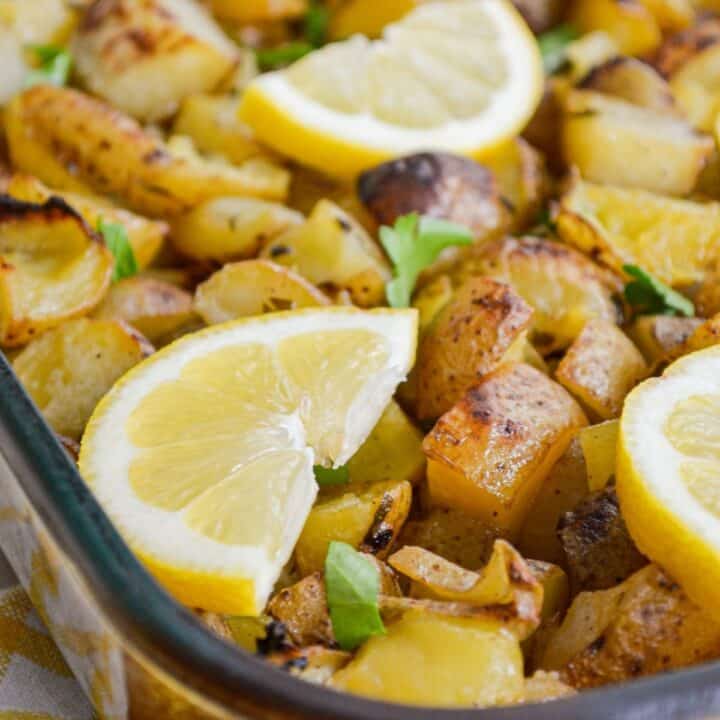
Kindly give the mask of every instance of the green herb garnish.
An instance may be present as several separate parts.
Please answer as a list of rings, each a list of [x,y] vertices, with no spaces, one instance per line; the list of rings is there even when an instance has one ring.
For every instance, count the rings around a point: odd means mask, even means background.
[[[325,564],[325,579],[329,612],[336,641],[343,650],[353,650],[372,636],[386,634],[379,608],[380,579],[377,567],[367,558],[347,544],[335,541],[330,543]]]
[[[417,278],[424,269],[433,263],[446,247],[472,244],[473,234],[468,228],[454,223],[425,216],[421,217],[415,212],[398,218],[393,227],[384,226],[380,227],[380,240],[394,265],[394,279],[387,285],[386,294],[390,307],[408,307]]]
[[[307,42],[315,48],[320,47],[326,43],[329,20],[329,14],[328,9],[323,6],[318,2],[313,2],[306,14],[304,18],[304,35]]]
[[[256,56],[259,67],[262,71],[274,70],[293,63],[311,52],[315,48],[309,42],[299,41],[285,44],[274,48],[258,49],[256,52]]]
[[[106,245],[115,258],[115,263],[112,278],[113,282],[135,275],[139,271],[134,253],[129,241],[125,227],[119,224],[103,222],[102,217],[98,222],[97,230],[102,236]]]
[[[566,53],[567,46],[572,42],[579,37],[580,33],[573,26],[566,24],[562,24],[539,36],[538,42],[545,72],[549,75],[556,73],[563,67],[567,60]]]
[[[349,471],[346,465],[339,468],[326,468],[316,464],[314,471],[316,481],[320,487],[339,485],[343,485],[349,483]]]
[[[29,48],[37,57],[40,62],[40,66],[32,70],[25,79],[25,89],[42,84],[49,84],[59,86],[67,85],[72,65],[72,57],[70,53],[62,48],[49,45],[34,45]]]
[[[625,273],[635,279],[625,286],[624,295],[636,314],[655,315],[679,315],[689,317],[695,316],[695,308],[691,301],[636,265],[624,265],[623,269]]]

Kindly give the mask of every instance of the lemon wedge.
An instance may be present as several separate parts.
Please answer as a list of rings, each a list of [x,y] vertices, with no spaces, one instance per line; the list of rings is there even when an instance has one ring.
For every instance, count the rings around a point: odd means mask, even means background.
[[[79,470],[131,547],[159,581],[186,606],[244,616],[260,612],[299,535],[316,495],[313,465],[343,465],[367,437],[414,361],[418,320],[414,310],[360,310],[336,307],[277,313],[215,326],[177,341],[127,373],[98,406],[83,437]]]
[[[285,70],[261,75],[248,86],[240,105],[241,120],[252,126],[258,138],[278,151],[329,174],[348,177],[399,154],[431,149],[477,156],[489,151],[520,131],[537,107],[543,89],[543,71],[537,43],[525,22],[508,0],[456,0],[422,4],[396,23],[386,26],[382,39],[373,42],[361,35],[320,48]]]
[[[633,538],[642,552],[667,570],[682,586],[692,600],[720,621],[720,345],[684,357],[672,364],[661,377],[648,380],[636,387],[627,397],[620,425],[617,472],[617,486],[623,515]]]

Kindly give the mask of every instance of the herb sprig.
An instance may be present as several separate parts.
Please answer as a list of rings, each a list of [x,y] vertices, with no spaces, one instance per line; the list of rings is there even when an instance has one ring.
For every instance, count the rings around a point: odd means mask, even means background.
[[[562,24],[542,34],[538,39],[538,42],[542,58],[545,71],[548,75],[552,75],[562,69],[567,60],[566,51],[569,44],[579,37],[579,33],[576,28],[568,24]]]
[[[326,468],[322,466],[316,465],[314,471],[316,481],[320,487],[343,485],[348,483],[350,479],[347,465],[337,468]]]
[[[668,286],[641,268],[635,265],[625,264],[622,270],[634,280],[626,284],[624,291],[625,298],[636,314],[661,315],[677,315],[691,317],[695,315],[695,309],[693,304],[690,300]]]
[[[98,220],[97,230],[102,236],[106,245],[115,258],[115,263],[112,278],[113,282],[135,275],[138,271],[138,267],[134,252],[128,238],[127,232],[124,226],[116,223],[106,223],[102,218]]]
[[[59,86],[63,86],[67,84],[72,66],[72,56],[68,51],[60,47],[49,45],[33,45],[28,48],[35,54],[40,63],[39,67],[32,70],[25,79],[25,89],[42,84],[49,84]]]

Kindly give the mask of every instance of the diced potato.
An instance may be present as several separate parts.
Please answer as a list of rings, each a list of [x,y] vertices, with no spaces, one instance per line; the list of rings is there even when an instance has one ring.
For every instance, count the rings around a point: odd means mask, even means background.
[[[207,324],[221,323],[242,317],[254,316],[271,312],[329,305],[331,301],[319,290],[294,271],[266,260],[249,260],[226,265],[197,288],[195,298],[195,309]]]
[[[564,514],[574,508],[588,492],[585,463],[579,440],[574,437],[563,454],[554,465],[545,479],[531,508],[519,537],[518,546],[525,556],[560,565],[565,565],[565,555],[557,535],[557,526],[560,519]]]
[[[25,203],[0,194],[0,346],[17,347],[27,343],[36,335],[69,319],[87,313],[101,301],[109,286],[115,259],[102,241],[75,211],[59,198],[52,198],[44,204]]]
[[[694,0],[640,0],[650,11],[655,18],[658,24],[662,30],[672,32],[682,30],[691,25],[695,19],[695,9],[693,4]]]
[[[711,132],[714,128],[717,116],[720,111],[720,40],[702,48],[675,71],[670,78],[670,85],[679,105],[693,125],[703,131]]]
[[[523,661],[517,639],[492,620],[444,616],[418,612],[409,612],[389,626],[387,635],[374,637],[365,643],[352,661],[332,678],[331,685],[336,689],[385,701],[427,706],[458,707],[473,707],[506,704],[519,700],[524,692]],[[408,667],[408,658],[412,658],[412,667]]]
[[[13,33],[23,46],[34,45],[60,44],[64,43],[74,24],[74,14],[70,3],[65,0],[2,0],[0,11],[2,18],[8,20]],[[7,71],[3,66],[3,74]]]
[[[206,161],[173,155],[165,144],[143,129],[133,120],[90,96],[68,88],[40,85],[23,92],[12,101],[5,111],[5,126],[12,163],[17,169],[35,176],[53,188],[88,194],[97,193],[117,196],[138,212],[164,217],[184,213],[208,199],[230,195],[256,196],[274,200],[284,199],[289,181],[288,172],[253,158],[239,168]]]
[[[306,0],[210,0],[209,4],[213,13],[219,18],[238,23],[252,23],[298,17],[306,12],[308,5]]]
[[[579,438],[585,460],[588,488],[592,492],[604,489],[607,485],[614,482],[616,467],[617,444],[619,431],[619,420],[611,420],[584,428],[579,433]]]
[[[509,284],[534,310],[530,339],[543,355],[568,347],[579,334],[590,319],[596,317],[611,321],[618,320],[618,310],[612,297],[621,287],[617,278],[599,268],[584,255],[565,245],[551,241],[532,238],[507,238],[490,244],[459,264],[453,274],[454,283],[459,286],[467,276],[484,275]]]
[[[14,360],[14,370],[46,419],[56,432],[78,440],[97,403],[120,376],[152,352],[152,347],[132,329],[118,322],[80,318],[49,331],[29,344]]]
[[[192,296],[187,292],[169,284],[150,278],[136,276],[123,279],[113,285],[105,299],[93,312],[93,317],[102,320],[122,320],[138,330],[154,344],[158,345],[191,320],[193,316]]]
[[[263,257],[293,268],[315,285],[330,285],[336,288],[348,290],[354,303],[362,307],[371,307],[382,303],[385,295],[385,285],[390,279],[390,271],[387,261],[379,248],[358,223],[331,201],[323,200],[318,203],[305,224],[287,231],[266,245],[262,253]]]
[[[413,300],[413,305],[419,312],[419,333],[421,337],[428,331],[437,316],[453,297],[453,286],[449,275],[443,274],[438,276],[418,291]]]
[[[385,26],[400,19],[414,8],[421,4],[424,0],[385,0],[381,3],[374,0],[348,0],[339,4],[337,8],[332,12],[329,28],[330,39],[337,40],[344,39],[357,34],[361,34],[371,38],[379,38]]]
[[[575,84],[588,75],[594,68],[602,65],[621,54],[620,43],[606,31],[597,30],[585,34],[568,45],[565,51],[567,62],[569,66],[569,80]],[[565,92],[569,89],[568,84],[561,79],[556,79],[556,86],[560,96],[564,97]]]
[[[619,417],[627,393],[641,380],[647,376],[648,369],[642,355],[627,336],[613,323],[598,319],[594,319],[589,322],[569,349],[556,370],[555,377],[566,388],[593,414],[604,420]]]
[[[614,487],[609,487],[588,496],[574,509],[563,516],[558,526],[558,534],[566,555],[569,575],[573,594],[582,591],[607,589],[620,583],[646,564],[647,560],[641,555],[630,536],[620,511],[617,495]]]
[[[683,343],[669,350],[664,359],[665,364],[673,360],[685,355],[716,345],[720,342],[720,313],[708,319],[698,326]]]
[[[657,566],[649,565],[636,573],[621,585],[608,590],[581,594],[574,601],[561,627],[548,646],[543,662],[543,669],[558,671],[563,681],[577,688],[594,687],[687,666],[720,656],[720,626],[709,615],[692,604],[679,586]]]
[[[5,192],[15,198],[29,202],[43,203],[53,196],[60,197],[81,215],[92,228],[97,228],[100,220],[109,223],[122,225],[125,229],[139,269],[145,269],[155,258],[161,250],[168,231],[168,225],[161,221],[151,220],[114,206],[103,198],[75,193],[58,191],[50,188],[31,176],[20,173],[14,173],[9,180]]]
[[[456,291],[452,299],[440,312],[420,342],[416,364],[417,380],[417,414],[420,419],[435,419],[447,411],[464,395],[467,390],[498,365],[514,342],[523,335],[530,324],[533,311],[526,302],[507,285],[482,277],[473,277],[465,281]]]
[[[77,75],[88,89],[122,111],[142,121],[159,121],[173,115],[184,98],[195,93],[212,91],[231,72],[238,62],[238,54],[234,45],[199,4],[193,0],[145,0],[141,3],[131,0],[96,0],[86,11],[73,43],[73,53]]]
[[[0,78],[0,106],[4,105],[18,92],[22,89],[29,69],[24,56],[23,47],[18,37],[0,22],[0,65],[3,69]]]
[[[250,128],[239,121],[237,114],[239,99],[229,95],[224,96],[198,93],[185,98],[174,121],[173,133],[191,137],[196,147],[203,153],[222,155],[230,161],[237,164],[262,153],[260,146],[255,142]]]
[[[550,673],[543,671],[536,671],[532,676],[526,679],[525,684],[525,690],[522,702],[527,703],[542,703],[571,696],[577,694],[574,689],[560,680],[558,673]]]
[[[583,178],[594,182],[627,187],[635,187],[663,194],[682,196],[688,194],[695,186],[701,172],[715,147],[711,136],[698,134],[684,120],[655,112],[603,94],[586,90],[570,91],[566,98],[564,123],[562,132],[563,152],[567,163],[578,168]]]
[[[570,14],[570,22],[583,32],[603,31],[609,34],[618,45],[621,52],[628,55],[643,55],[651,52],[661,45],[662,35],[657,20],[641,0],[578,0],[574,5]]]
[[[531,505],[553,465],[566,449],[575,430],[587,424],[583,412],[567,392],[536,369],[523,364],[503,366],[485,377],[439,420],[424,442],[423,447],[428,459],[428,481],[431,500],[438,505],[460,509],[510,533],[515,533],[522,527]]]
[[[412,499],[412,486],[406,481],[377,484],[359,493],[348,492],[329,500],[318,502],[311,511],[295,548],[295,557],[300,574],[304,576],[324,568],[328,547],[331,541],[342,541],[362,550],[383,557],[389,552],[407,517]]]
[[[532,146],[542,152],[550,169],[558,173],[564,171],[562,156],[559,139],[562,119],[564,114],[563,107],[563,98],[569,82],[565,77],[551,76],[546,79],[543,94],[535,113],[523,131],[523,136]]]
[[[661,196],[641,190],[632,190],[576,181],[562,199],[560,211],[557,221],[559,233],[564,240],[619,271],[624,264],[636,264],[670,286],[682,286],[703,281],[709,268],[713,267],[720,254],[720,203],[700,203]]]
[[[669,78],[682,67],[705,49],[714,45],[720,41],[720,20],[711,13],[707,13],[700,16],[693,26],[683,31],[671,35],[667,37],[653,59],[653,64],[664,77]],[[693,0],[696,5],[700,6],[700,0]]]
[[[303,216],[281,204],[251,198],[233,197],[219,197],[200,204],[188,213],[175,219],[172,224],[172,243],[176,250],[187,257],[202,261],[209,260],[223,263],[234,260],[256,256],[264,243],[273,239],[289,228],[300,226],[304,220]]]
[[[683,345],[703,321],[698,318],[677,317],[662,315],[655,316],[641,316],[636,319],[628,331],[631,338],[642,353],[650,366],[654,367],[670,353]],[[696,304],[700,304],[696,297]]]
[[[312,646],[304,648],[292,648],[276,651],[266,657],[268,662],[279,667],[294,676],[311,683],[321,685],[327,685],[337,671],[346,665],[351,658],[350,653],[321,646]]]

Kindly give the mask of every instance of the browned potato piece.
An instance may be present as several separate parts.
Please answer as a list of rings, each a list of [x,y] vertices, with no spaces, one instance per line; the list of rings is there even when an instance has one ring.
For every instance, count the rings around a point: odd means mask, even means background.
[[[4,116],[9,151],[14,167],[35,176],[52,187],[85,194],[117,195],[130,207],[139,212],[162,217],[180,214],[209,199],[230,195],[244,195],[280,200],[286,195],[289,177],[285,170],[252,159],[240,168],[174,155],[164,143],[142,129],[135,121],[100,101],[72,89],[40,84],[17,96],[6,109]]]
[[[691,25],[695,19],[695,0],[642,0],[642,2],[650,11],[653,15],[663,31],[679,31]]]
[[[312,646],[304,648],[290,648],[273,652],[266,657],[267,661],[279,667],[294,676],[308,682],[320,685],[327,685],[331,680],[336,672],[345,666],[351,659],[351,654],[340,650],[330,649],[323,646]]]
[[[119,322],[81,318],[66,323],[34,340],[16,357],[13,366],[20,380],[54,430],[73,439],[78,439],[97,404],[118,378],[152,352],[152,346],[133,329]]]
[[[523,16],[534,33],[539,34],[549,29],[560,21],[565,5],[564,0],[513,0],[513,3]]]
[[[242,317],[258,315],[270,312],[327,305],[331,302],[324,294],[301,276],[289,269],[266,260],[249,260],[226,265],[197,288],[195,298],[195,309],[207,324],[221,323]]]
[[[428,481],[431,500],[438,505],[460,509],[510,533],[515,533],[521,528],[534,499],[553,465],[566,449],[575,430],[587,422],[582,410],[567,392],[541,372],[526,364],[502,365],[469,391],[450,411],[441,417],[424,441],[423,447],[428,459]]]
[[[710,618],[708,614],[691,603],[680,587],[656,565],[649,565],[633,575],[621,585],[604,591],[581,593],[574,601],[562,625],[549,644],[543,662],[543,669],[559,671],[561,680],[577,688],[595,687],[691,665],[720,656],[720,625]]]
[[[15,347],[26,344],[36,335],[69,319],[86,313],[99,303],[109,286],[115,260],[102,240],[72,208],[59,198],[52,198],[43,204],[21,202],[0,194],[0,346]]]
[[[362,174],[358,182],[358,194],[379,224],[392,226],[398,217],[412,212],[448,220],[468,227],[479,240],[497,234],[509,224],[508,212],[503,203],[498,184],[489,170],[471,159],[442,153],[420,153],[384,163]]]
[[[616,324],[595,318],[589,322],[563,358],[555,373],[556,379],[597,416],[606,420],[619,416],[626,395],[637,383],[647,375],[648,369],[640,352]]]
[[[211,91],[216,88],[224,77],[230,74],[238,61],[237,49],[201,5],[191,0],[145,0],[141,3],[131,0],[96,0],[87,10],[74,38],[73,53],[77,74],[90,91],[106,100],[119,109],[143,121],[158,121],[173,115],[184,98],[194,93]]]
[[[664,77],[669,78],[686,63],[704,49],[720,42],[720,19],[709,15],[702,18],[692,27],[668,37],[658,51],[654,59],[653,64]]]
[[[630,103],[661,113],[675,115],[679,114],[670,86],[653,66],[635,58],[624,56],[617,56],[594,68],[581,82],[578,87],[583,90],[588,90],[616,97]]]
[[[611,486],[588,496],[573,510],[563,516],[558,526],[558,535],[565,551],[573,594],[583,591],[602,590],[618,585],[648,562],[636,547],[630,536],[621,514],[615,488]]]
[[[563,454],[554,465],[545,479],[529,512],[518,541],[518,547],[525,556],[565,566],[565,555],[556,532],[558,523],[563,514],[575,507],[588,492],[585,462],[579,440],[574,437]]]
[[[535,148],[541,151],[544,155],[549,167],[555,172],[559,172],[564,169],[559,139],[563,112],[562,97],[564,93],[566,80],[550,77],[545,80],[544,91],[540,102],[533,116],[524,130],[523,137]]]
[[[707,348],[720,343],[720,313],[708,319],[697,327],[691,335],[681,344],[676,346],[670,350],[664,358],[664,362],[670,362],[675,359],[693,352]]]
[[[163,339],[168,337],[193,319],[192,296],[187,292],[167,283],[150,278],[136,276],[121,280],[112,286],[107,296],[94,312],[93,317],[103,320],[122,320],[133,326],[154,344],[162,344]]]
[[[475,277],[467,280],[455,293],[452,300],[440,312],[421,341],[416,362],[417,382],[417,414],[420,419],[435,419],[452,407],[472,385],[497,366],[514,342],[524,334],[531,321],[532,309],[509,286],[484,277]]]
[[[576,691],[570,686],[561,681],[557,673],[550,673],[538,670],[525,681],[525,690],[522,703],[542,703],[570,696],[575,695]]]
[[[694,295],[693,298],[697,315],[708,318],[720,313],[720,268],[715,266],[707,275]],[[697,321],[697,318],[691,318],[690,321]]]
[[[216,613],[196,609],[195,613],[198,617],[208,628],[212,633],[221,638],[233,642],[234,640],[233,635],[230,627],[225,617]]]
[[[584,428],[579,431],[578,435],[584,458],[587,472],[587,485],[591,492],[602,490],[615,481],[617,448],[620,422],[619,420],[610,420]]]
[[[628,331],[630,337],[641,352],[650,366],[654,366],[672,352],[684,344],[703,321],[698,318],[677,317],[660,315],[658,316],[644,316],[638,317]]]

